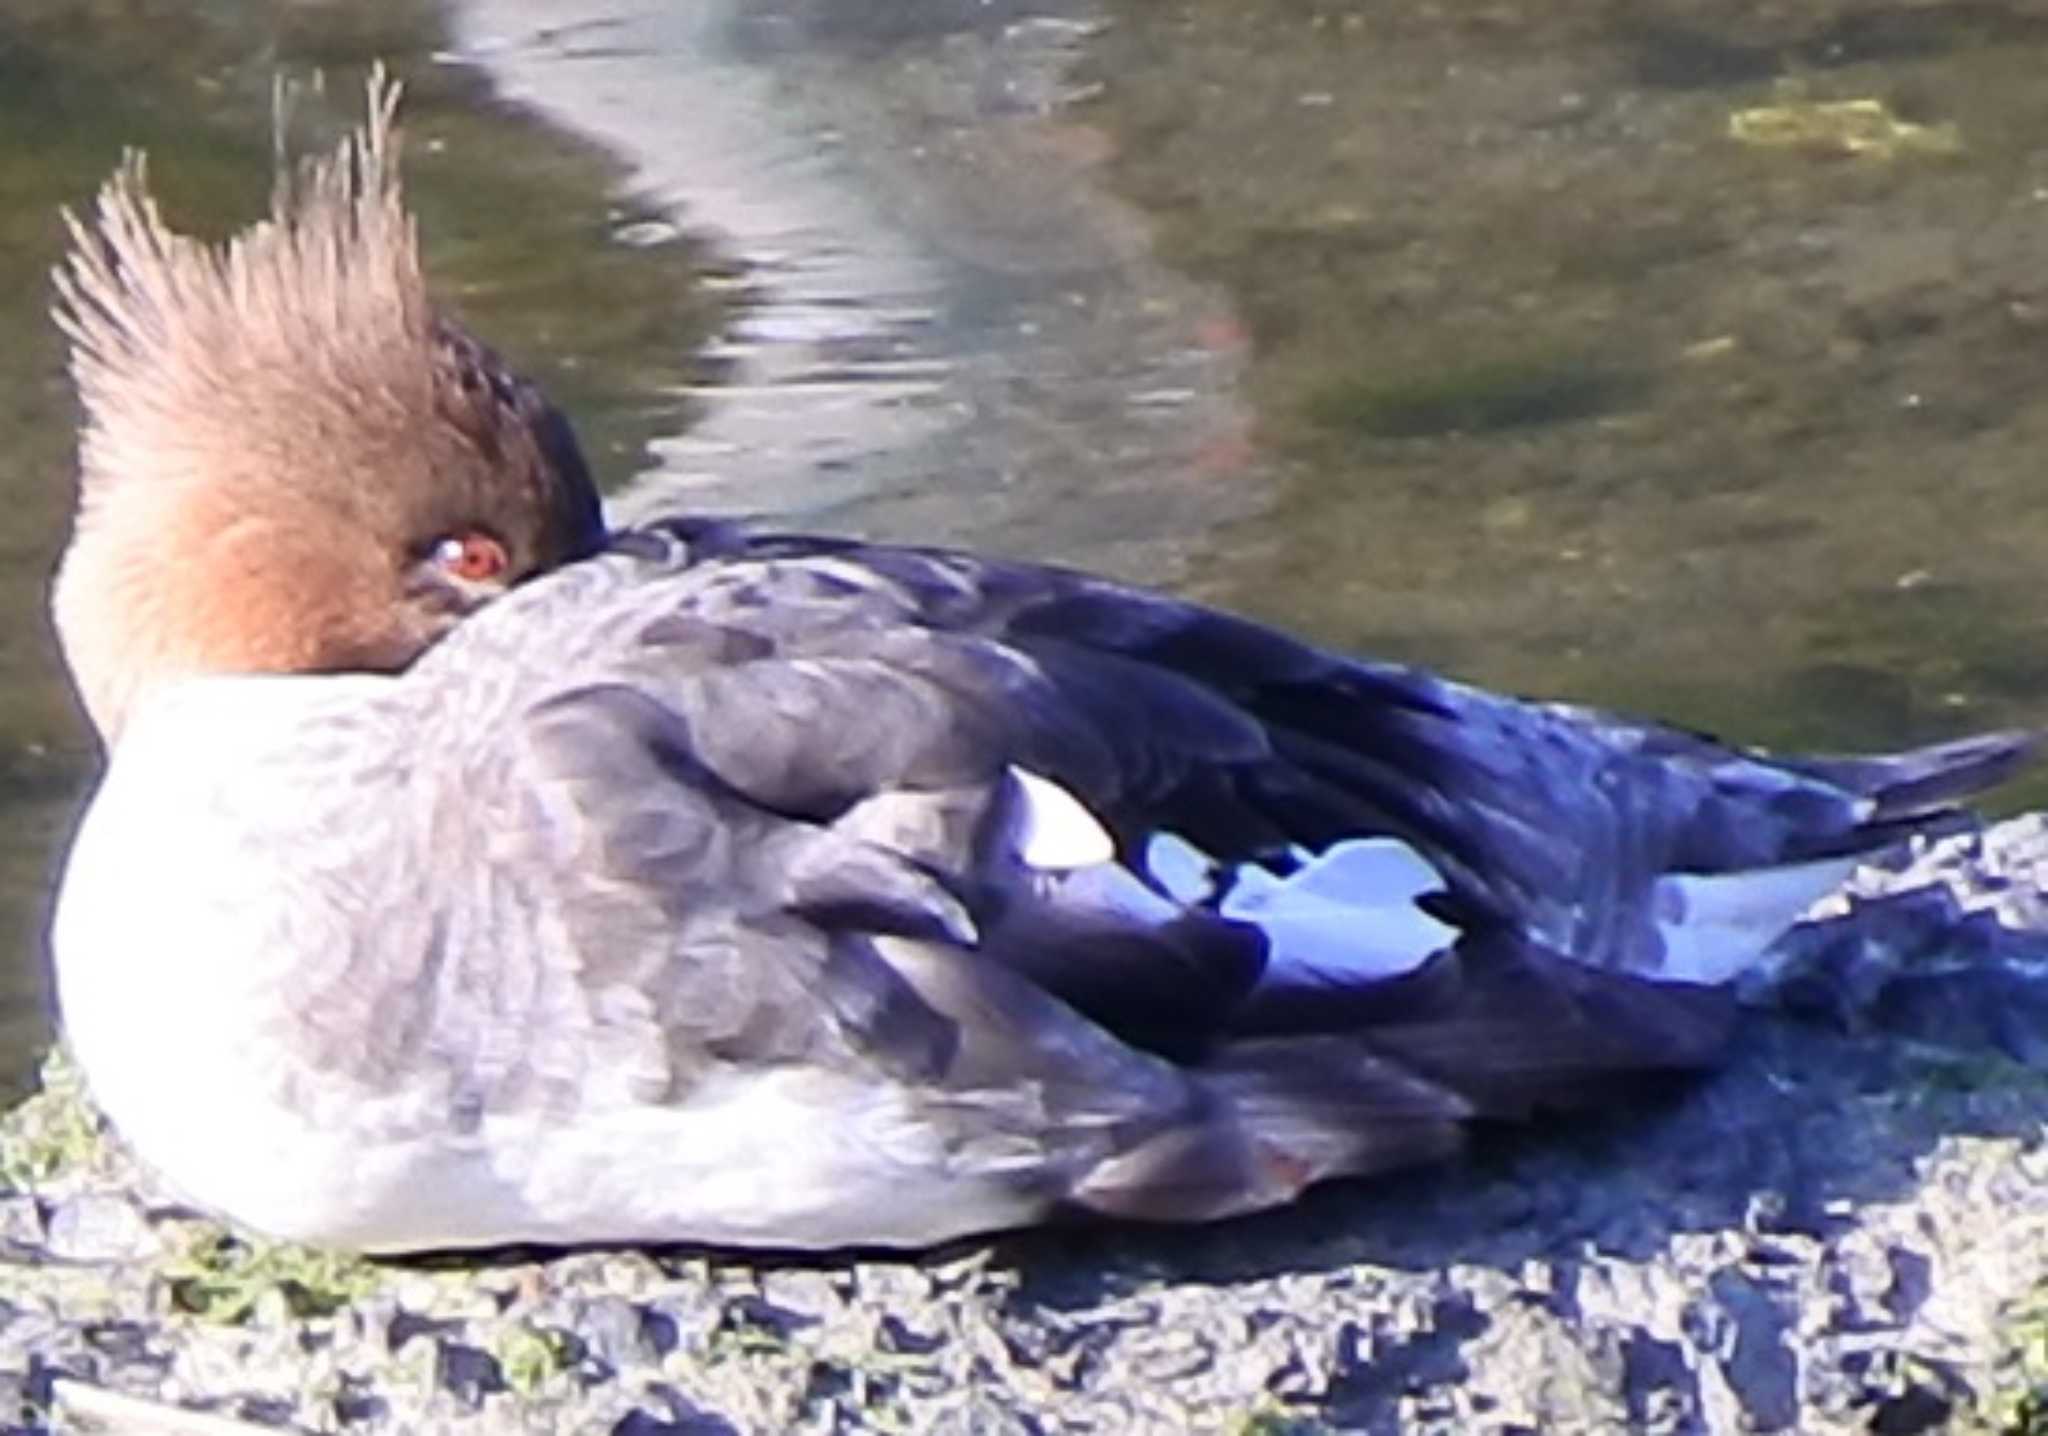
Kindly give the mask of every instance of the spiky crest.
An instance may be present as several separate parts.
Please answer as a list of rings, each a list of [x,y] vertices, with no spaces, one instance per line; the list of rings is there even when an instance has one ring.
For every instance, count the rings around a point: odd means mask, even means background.
[[[367,121],[331,152],[280,172],[268,217],[217,247],[172,232],[149,189],[145,156],[132,150],[103,188],[89,220],[65,212],[73,247],[56,274],[56,322],[71,341],[71,366],[87,419],[81,444],[82,500],[88,508],[104,501],[99,490],[133,480],[174,481],[191,467],[166,461],[212,438],[194,418],[218,410],[217,394],[252,383],[276,383],[313,365],[330,393],[386,387],[408,368],[424,374],[432,320],[420,269],[415,227],[403,201],[395,117],[402,87],[379,67],[369,79]],[[373,375],[332,371],[350,366],[375,366]],[[414,362],[392,365],[400,353]]]
[[[368,119],[329,154],[281,168],[268,216],[221,246],[173,233],[150,193],[143,158],[131,153],[103,189],[89,218],[69,217],[72,251],[57,272],[56,320],[67,336],[83,410],[78,511],[52,596],[53,619],[88,712],[110,742],[141,695],[187,675],[401,669],[489,593],[449,590],[425,559],[447,535],[486,534],[507,554],[506,583],[589,553],[604,539],[598,500],[568,425],[540,393],[430,303],[399,178],[398,85],[378,69],[368,81]]]

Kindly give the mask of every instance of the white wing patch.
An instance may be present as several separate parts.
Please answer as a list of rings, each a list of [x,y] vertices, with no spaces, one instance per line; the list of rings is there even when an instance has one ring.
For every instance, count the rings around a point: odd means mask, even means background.
[[[1266,934],[1270,948],[1264,984],[1338,986],[1393,977],[1411,971],[1456,940],[1460,932],[1416,907],[1416,898],[1447,889],[1441,874],[1407,844],[1391,838],[1363,838],[1338,842],[1285,878],[1251,863],[1240,867],[1218,910],[1224,917],[1253,924]]]
[[[1072,793],[1054,782],[1014,766],[1007,771],[1016,800],[1010,839],[1015,856],[1029,867],[1051,872],[1070,871],[1114,861],[1115,843],[1106,829]]]
[[[1112,836],[1073,794],[1049,780],[1017,767],[1008,770],[1013,802],[1006,845],[1019,862],[1043,873],[1058,873],[1061,899],[1156,927],[1171,923],[1187,909],[1214,903],[1219,916],[1259,928],[1269,943],[1264,983],[1287,986],[1349,986],[1406,974],[1455,941],[1460,932],[1417,907],[1416,898],[1447,889],[1442,875],[1407,843],[1383,837],[1342,840],[1318,854],[1298,847],[1289,855],[1301,865],[1283,877],[1253,862],[1226,866],[1176,833],[1156,832],[1145,843],[1140,873],[1118,863]]]
[[[1143,865],[1150,877],[1169,898],[1184,905],[1194,905],[1205,901],[1214,894],[1218,868],[1212,858],[1178,835],[1163,831],[1153,834],[1147,841],[1143,856]]]
[[[1664,962],[1657,979],[1713,985],[1726,982],[1755,966],[1760,955],[1815,903],[1846,881],[1858,863],[1853,856],[1718,875],[1665,875],[1657,881],[1654,898],[1657,929],[1664,943]]]

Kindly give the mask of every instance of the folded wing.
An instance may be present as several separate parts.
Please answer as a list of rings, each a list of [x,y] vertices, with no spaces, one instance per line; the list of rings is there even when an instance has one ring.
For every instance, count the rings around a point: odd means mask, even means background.
[[[534,796],[519,841],[572,847],[545,864],[593,984],[622,962],[650,992],[677,1091],[714,1064],[837,1063],[911,1091],[958,1154],[1043,1199],[1143,1217],[1200,1218],[1271,1204],[1326,1176],[1379,1170],[1446,1152],[1474,1116],[1513,1117],[1614,1093],[1616,1076],[1709,1062],[1730,1020],[1720,987],[1868,849],[2012,766],[2027,740],[2001,736],[1895,759],[1773,761],[1671,730],[1490,696],[1411,669],[1343,660],[1241,620],[1065,572],[939,553],[736,532],[705,523],[638,535],[614,558],[623,596],[591,640],[517,717],[518,787]],[[421,666],[462,661],[450,644]]]

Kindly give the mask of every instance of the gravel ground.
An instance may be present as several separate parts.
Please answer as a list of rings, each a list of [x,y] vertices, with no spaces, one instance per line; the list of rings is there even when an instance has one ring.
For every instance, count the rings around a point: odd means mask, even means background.
[[[1772,1011],[1758,1010],[1723,1074],[1551,1132],[1490,1134],[1459,1164],[1391,1181],[1324,1190],[1285,1213],[1190,1232],[1101,1227],[1021,1234],[912,1257],[746,1259],[699,1252],[583,1252],[375,1266],[242,1242],[180,1210],[101,1132],[59,1058],[43,1092],[0,1125],[0,1429],[222,1432],[250,1426],[345,1432],[1243,1432],[2042,1432],[2048,1420],[2048,822],[2038,815],[1920,849],[1895,870],[1865,872],[1830,915],[1784,946]],[[100,1413],[122,1395],[217,1413],[194,1426],[156,1406]]]

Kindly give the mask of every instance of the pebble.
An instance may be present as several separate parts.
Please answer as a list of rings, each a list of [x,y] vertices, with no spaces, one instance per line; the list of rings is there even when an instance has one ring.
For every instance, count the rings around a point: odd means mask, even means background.
[[[159,1239],[127,1195],[80,1194],[58,1201],[48,1218],[43,1250],[60,1260],[84,1263],[108,1263],[143,1260],[159,1252]]]

